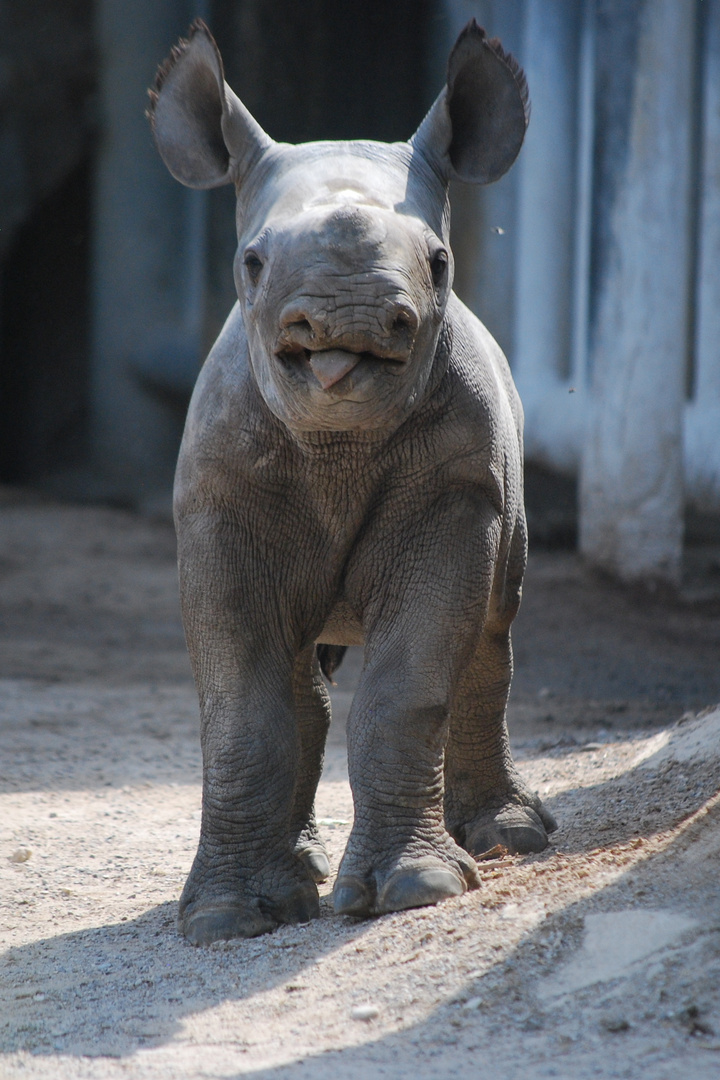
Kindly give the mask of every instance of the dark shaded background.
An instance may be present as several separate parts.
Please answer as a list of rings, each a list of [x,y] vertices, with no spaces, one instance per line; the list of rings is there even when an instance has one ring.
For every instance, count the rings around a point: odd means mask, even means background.
[[[86,465],[92,456],[89,434],[90,341],[94,163],[103,128],[97,98],[101,59],[96,40],[97,3],[87,0],[1,0],[0,13],[0,482],[37,484],[66,468]],[[409,137],[434,97],[428,78],[431,33],[441,17],[433,0],[397,0],[387,3],[274,0],[215,0],[206,12],[225,59],[227,78],[272,137],[285,141],[366,137],[391,141]],[[210,214],[209,336],[213,337],[234,300],[231,271],[234,243],[232,191],[226,189],[212,194]],[[179,2],[178,33],[188,25],[194,10]]]

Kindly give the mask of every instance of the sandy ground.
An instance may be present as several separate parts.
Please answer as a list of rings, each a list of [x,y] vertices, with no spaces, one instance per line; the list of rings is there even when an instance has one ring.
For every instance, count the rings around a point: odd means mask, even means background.
[[[246,1077],[416,1077],[539,1078],[642,1077],[651,1080],[718,1080],[720,1071],[720,736],[720,605],[696,588],[693,603],[643,597],[588,577],[572,554],[538,554],[532,559],[515,636],[517,667],[510,718],[516,758],[561,823],[546,853],[482,863],[483,888],[437,907],[361,921],[333,916],[325,886],[321,918],[308,926],[285,928],[259,939],[192,949],[176,933],[176,902],[195,849],[199,825],[200,767],[195,700],[179,622],[172,530],[119,511],[58,506],[6,497],[0,515],[0,1078],[165,1080]],[[337,675],[335,718],[317,805],[335,869],[351,825],[352,808],[345,763],[343,722],[362,658],[355,651]]]

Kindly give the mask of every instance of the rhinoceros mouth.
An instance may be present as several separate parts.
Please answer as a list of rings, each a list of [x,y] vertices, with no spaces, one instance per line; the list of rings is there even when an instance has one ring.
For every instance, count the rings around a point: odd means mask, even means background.
[[[376,364],[401,366],[406,362],[396,357],[386,356],[367,351],[358,353],[343,349],[330,349],[313,351],[305,348],[293,349],[286,348],[276,354],[285,367],[296,371],[303,370],[324,392],[339,385],[361,362],[365,368]]]

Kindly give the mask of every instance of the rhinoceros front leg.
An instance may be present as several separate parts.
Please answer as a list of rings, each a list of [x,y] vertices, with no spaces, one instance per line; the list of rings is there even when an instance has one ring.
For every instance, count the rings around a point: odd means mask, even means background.
[[[239,551],[236,524],[204,519],[179,527],[179,542],[182,604],[186,634],[200,700],[203,765],[203,794],[201,832],[197,853],[180,900],[180,928],[195,945],[222,939],[257,936],[282,923],[305,922],[319,914],[318,892],[302,861],[294,856],[295,801],[302,741],[295,714],[294,656],[285,636],[272,573],[253,573],[253,552]]]
[[[349,772],[355,808],[354,824],[333,891],[335,912],[359,916],[377,914],[436,903],[480,884],[474,860],[448,835],[443,822],[443,748],[447,732],[447,701],[424,681],[413,667],[404,667],[408,654],[389,644],[379,648],[367,665],[348,720]]]
[[[359,610],[365,610],[365,665],[348,721],[348,761],[356,816],[334,889],[335,912],[357,915],[378,914],[437,902],[480,884],[475,860],[447,833],[444,817],[444,755],[454,691],[462,665],[473,654],[486,614],[501,529],[498,514],[484,497],[451,493],[399,528],[382,530],[383,544],[371,543],[372,560],[350,569],[346,588]]]

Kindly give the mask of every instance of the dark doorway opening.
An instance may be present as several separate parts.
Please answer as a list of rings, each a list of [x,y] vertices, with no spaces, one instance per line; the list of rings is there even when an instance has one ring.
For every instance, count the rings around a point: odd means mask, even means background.
[[[91,161],[86,157],[52,194],[45,198],[18,230],[4,264],[0,300],[0,480],[7,483],[37,483],[48,476],[81,466],[87,455],[89,380],[89,343],[91,216]]]

